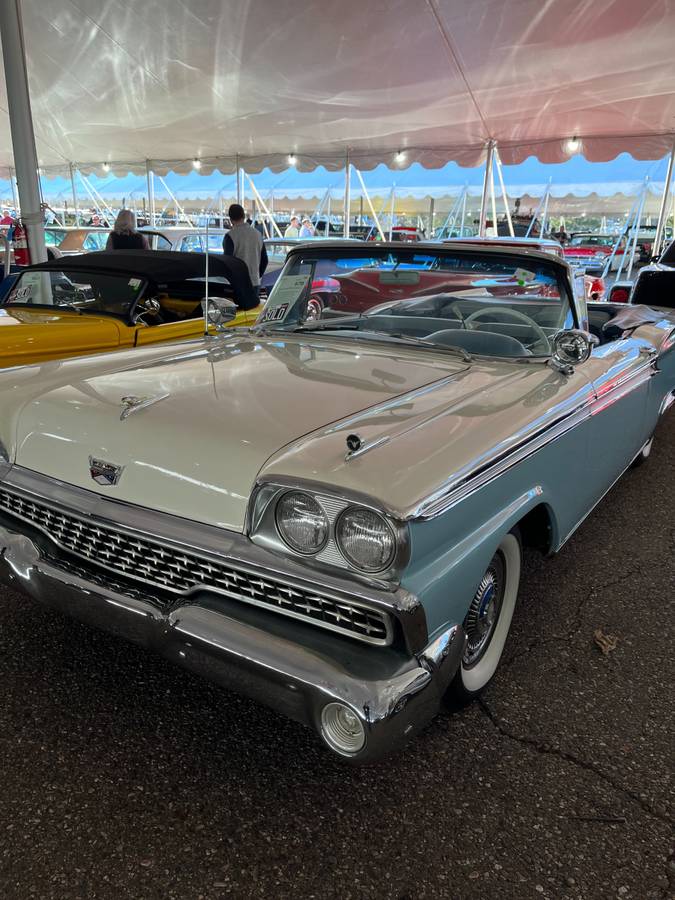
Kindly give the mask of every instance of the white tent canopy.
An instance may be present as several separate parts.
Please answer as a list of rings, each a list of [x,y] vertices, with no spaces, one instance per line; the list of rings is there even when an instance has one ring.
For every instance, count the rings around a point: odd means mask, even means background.
[[[452,160],[469,167],[483,162],[487,140],[496,140],[504,164],[518,163],[534,153],[542,162],[561,162],[571,154],[566,140],[575,135],[587,160],[609,160],[625,149],[640,159],[658,159],[671,150],[675,128],[675,6],[667,0],[581,0],[563,3],[546,0],[213,0],[22,0],[28,71],[39,161],[44,173],[64,171],[72,162],[86,172],[99,171],[105,161],[116,174],[145,171],[147,160],[157,173],[189,171],[195,157],[202,159],[202,171],[233,172],[240,163],[250,172],[286,169],[290,152],[296,154],[298,168],[309,171],[319,164],[334,172],[344,167],[347,151],[356,167],[369,171],[380,162],[405,167],[415,160],[432,169]],[[0,86],[0,167],[13,167],[4,78]]]

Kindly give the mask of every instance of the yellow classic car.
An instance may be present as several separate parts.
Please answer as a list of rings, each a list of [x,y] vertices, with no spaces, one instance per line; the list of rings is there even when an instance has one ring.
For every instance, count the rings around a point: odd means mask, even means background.
[[[38,363],[45,361],[198,337],[205,331],[202,301],[207,293],[205,278],[206,257],[202,254],[158,251],[104,251],[53,260],[26,268],[17,278],[0,307],[0,368]],[[208,298],[229,299],[237,305],[236,315],[228,321],[228,327],[254,324],[260,310],[257,294],[251,283],[246,266],[238,259],[221,255],[209,258]]]

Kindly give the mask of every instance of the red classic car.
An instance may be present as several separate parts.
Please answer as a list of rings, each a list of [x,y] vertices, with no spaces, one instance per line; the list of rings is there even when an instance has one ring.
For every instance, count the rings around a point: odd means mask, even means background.
[[[446,241],[444,243],[459,243],[477,247],[481,245],[511,247],[522,249],[529,249],[552,254],[574,265],[572,258],[567,256],[566,251],[560,243],[554,240],[532,237],[511,237],[503,236],[495,238],[483,238],[477,237],[459,238]],[[584,270],[584,291],[587,302],[598,302],[606,299],[606,286],[601,276],[597,274],[590,274]],[[588,264],[584,263],[580,266],[584,267]]]
[[[589,233],[573,233],[569,243],[564,248],[565,259],[573,266],[603,270],[612,254],[617,241],[617,235],[601,235]],[[617,249],[611,261],[609,271],[617,271],[623,262],[623,268],[625,272],[630,264],[630,255],[631,251],[626,236],[622,235]]]

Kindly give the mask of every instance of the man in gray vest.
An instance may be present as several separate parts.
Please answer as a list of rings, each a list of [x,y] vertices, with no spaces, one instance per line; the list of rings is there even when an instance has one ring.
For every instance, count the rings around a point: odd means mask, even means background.
[[[260,280],[268,265],[268,258],[262,237],[259,232],[246,222],[245,212],[241,204],[231,204],[228,213],[232,226],[224,239],[223,244],[224,254],[238,258],[244,262],[248,269],[252,284],[259,295]]]

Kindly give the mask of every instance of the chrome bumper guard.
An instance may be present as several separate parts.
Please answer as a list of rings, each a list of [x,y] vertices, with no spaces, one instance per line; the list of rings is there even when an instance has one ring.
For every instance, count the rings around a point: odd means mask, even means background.
[[[314,591],[323,589],[373,608],[386,609],[399,624],[405,640],[394,646],[372,646],[269,611],[262,611],[205,588],[161,604],[138,584],[131,587],[103,571],[98,576],[51,552],[51,539],[0,511],[0,581],[22,590],[38,601],[96,627],[154,649],[172,661],[226,687],[243,693],[321,732],[321,711],[328,702],[342,702],[358,714],[366,729],[366,744],[354,758],[357,762],[374,759],[401,746],[437,713],[442,697],[459,664],[464,644],[463,631],[456,625],[429,643],[423,613],[416,598],[399,589],[388,593],[344,579],[322,576],[320,589],[312,572]],[[15,468],[0,477],[0,486],[73,510],[97,522],[105,521],[156,536],[162,533],[168,546],[189,528],[194,539],[194,524],[120,503]],[[217,538],[219,556],[285,581],[308,580],[300,566],[252,545],[244,536],[196,525],[205,554],[214,553]]]

